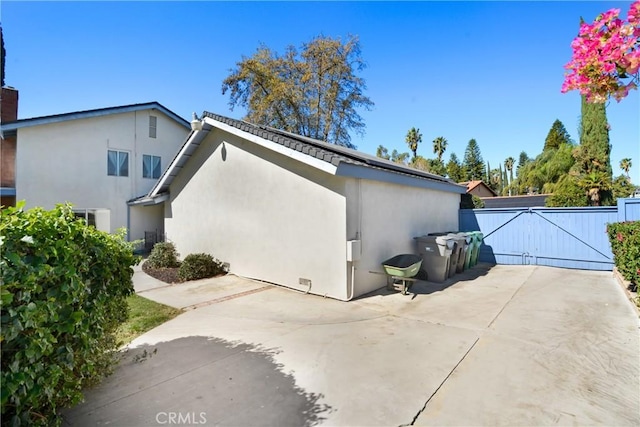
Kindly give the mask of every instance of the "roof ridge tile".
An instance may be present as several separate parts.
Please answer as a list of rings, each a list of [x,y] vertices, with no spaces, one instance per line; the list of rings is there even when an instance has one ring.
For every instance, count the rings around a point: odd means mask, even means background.
[[[348,148],[285,131],[272,128],[268,126],[250,123],[243,120],[235,119],[204,111],[202,115],[262,138],[334,165],[338,166],[343,163],[362,166],[375,169],[382,170],[423,179],[455,185],[460,185],[447,178],[394,163],[359,152]]]

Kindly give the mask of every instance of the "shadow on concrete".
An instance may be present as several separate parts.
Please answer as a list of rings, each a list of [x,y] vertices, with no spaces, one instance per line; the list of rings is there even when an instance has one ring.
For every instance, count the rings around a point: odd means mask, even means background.
[[[113,374],[96,387],[85,392],[85,402],[63,412],[63,425],[72,426],[102,425],[127,426],[149,426],[166,424],[246,426],[250,425],[313,426],[324,420],[321,414],[332,412],[332,408],[319,402],[324,395],[306,392],[297,386],[294,377],[282,371],[283,367],[273,359],[278,350],[259,348],[251,345],[234,343],[219,339],[197,336],[138,347],[124,351],[120,362]]]
[[[443,282],[434,282],[426,280],[418,280],[411,286],[407,294],[407,298],[413,299],[419,295],[426,295],[438,292],[444,291],[451,286],[464,281],[471,281],[483,276],[487,275],[490,270],[495,266],[495,264],[482,262],[460,273],[458,273]],[[355,300],[362,299],[376,295],[385,296],[399,293],[398,291],[390,290],[385,287],[363,295],[356,298]]]
[[[480,263],[469,269],[455,275],[440,283],[428,281],[418,281],[415,285],[410,288],[408,295],[412,295],[412,299],[419,295],[426,295],[443,291],[452,286],[460,282],[467,281],[473,281],[479,277],[487,275],[490,269],[494,267],[496,264]]]
[[[479,262],[493,264],[497,264],[497,260],[492,246],[487,245],[483,242],[480,248],[478,259]]]

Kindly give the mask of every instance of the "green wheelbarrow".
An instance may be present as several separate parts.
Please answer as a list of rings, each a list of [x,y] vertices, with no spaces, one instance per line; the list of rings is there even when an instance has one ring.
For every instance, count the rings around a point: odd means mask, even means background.
[[[406,295],[408,290],[416,280],[415,277],[420,270],[421,266],[423,260],[421,256],[412,254],[399,254],[387,260],[382,263],[384,269],[387,276],[387,289],[392,290],[399,290],[404,295]]]

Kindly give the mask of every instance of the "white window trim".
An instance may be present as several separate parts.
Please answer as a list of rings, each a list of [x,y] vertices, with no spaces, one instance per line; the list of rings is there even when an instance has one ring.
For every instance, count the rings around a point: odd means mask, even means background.
[[[157,121],[157,116],[151,115],[149,117],[149,137],[155,139],[157,138],[157,125],[158,119]]]
[[[115,149],[108,149],[107,158],[107,175],[117,177],[129,177],[130,172],[129,161],[130,154],[128,151]],[[109,155],[111,152],[116,153],[116,160],[117,158],[116,167],[116,174],[109,174]],[[120,156],[125,153],[127,158],[126,163],[127,174],[125,175],[121,173],[122,165],[120,161]]]
[[[162,161],[161,156],[152,155],[148,154],[143,154],[142,161],[142,177],[146,179],[154,179],[156,180],[160,178],[162,174]],[[150,176],[145,176],[145,159],[150,158],[151,162],[150,168],[148,168],[150,172]],[[158,159],[159,170],[157,176],[154,176],[154,159]]]

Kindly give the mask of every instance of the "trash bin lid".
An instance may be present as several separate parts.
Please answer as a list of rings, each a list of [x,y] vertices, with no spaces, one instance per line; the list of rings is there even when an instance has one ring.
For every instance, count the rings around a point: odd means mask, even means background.
[[[483,233],[479,231],[475,231],[474,234],[474,238],[475,238],[477,242],[482,242],[483,238]]]
[[[456,245],[455,239],[448,235],[442,235],[438,236],[432,235],[425,235],[421,236],[414,237],[418,244],[423,243],[429,243],[433,244],[434,243],[441,247],[443,247],[446,252],[450,251],[454,249]]]
[[[454,240],[457,244],[455,245],[464,246],[469,243],[466,240],[466,236],[461,235],[455,232],[440,232],[438,233],[431,233],[434,235]]]
[[[472,236],[465,232],[458,232],[453,234],[460,236],[464,238],[467,244],[467,245],[471,243],[472,239],[473,239]]]
[[[436,242],[438,245],[447,247],[449,249],[453,249],[457,243],[455,242],[456,238],[448,233],[431,233],[426,236],[419,237],[415,239],[423,239],[427,241]]]

